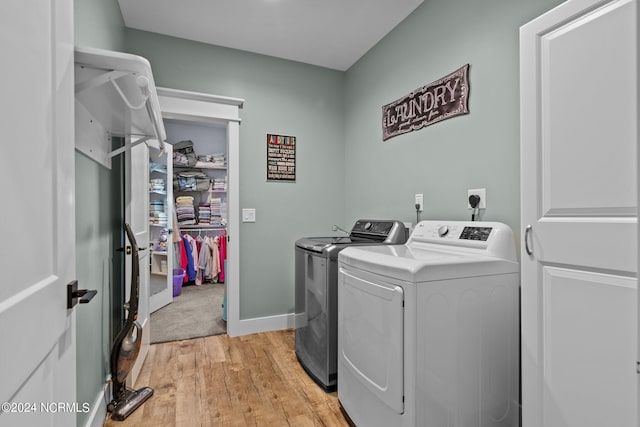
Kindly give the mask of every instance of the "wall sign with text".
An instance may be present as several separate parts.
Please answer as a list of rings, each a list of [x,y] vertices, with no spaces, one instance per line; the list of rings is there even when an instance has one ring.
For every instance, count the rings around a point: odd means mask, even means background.
[[[445,119],[468,113],[468,102],[469,86],[468,75],[469,63],[461,68],[438,80],[415,90],[406,96],[382,107],[382,120],[383,140],[405,133],[420,129]]]
[[[296,137],[270,134],[267,134],[267,181],[286,181],[295,182],[296,178]]]

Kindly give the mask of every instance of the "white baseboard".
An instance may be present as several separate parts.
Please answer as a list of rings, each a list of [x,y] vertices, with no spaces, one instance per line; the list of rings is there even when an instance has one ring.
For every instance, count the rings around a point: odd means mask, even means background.
[[[102,427],[106,419],[107,415],[107,403],[110,399],[109,384],[105,383],[102,391],[98,393],[91,407],[91,413],[84,427]]]
[[[298,313],[294,315],[294,327],[296,328],[300,328],[306,326],[307,326],[308,321],[306,313]]]
[[[291,313],[292,314],[287,314],[250,319],[240,320],[235,330],[231,336],[239,336],[262,332],[272,331],[293,328],[295,327],[295,314]]]

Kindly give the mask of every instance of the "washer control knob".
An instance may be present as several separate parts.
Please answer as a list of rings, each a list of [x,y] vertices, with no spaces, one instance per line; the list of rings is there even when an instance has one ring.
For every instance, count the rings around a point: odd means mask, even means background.
[[[443,225],[438,228],[438,233],[440,237],[445,237],[449,232],[450,231],[448,226],[447,225]]]
[[[373,224],[370,222],[366,222],[363,227],[364,229],[364,230],[368,231],[372,228]]]

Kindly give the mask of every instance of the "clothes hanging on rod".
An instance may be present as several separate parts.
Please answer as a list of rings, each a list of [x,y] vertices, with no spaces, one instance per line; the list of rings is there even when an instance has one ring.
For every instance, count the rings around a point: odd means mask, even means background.
[[[196,285],[200,285],[208,281],[213,282],[219,281],[218,278],[220,272],[219,259],[219,248],[215,238],[211,238],[209,235],[204,238],[200,237],[201,241],[201,246],[199,250],[199,261],[196,276]]]
[[[225,282],[225,271],[226,249],[226,245],[227,241],[226,237],[226,233],[222,233],[218,238],[218,244],[220,249],[219,254],[220,272],[218,275],[218,282]]]
[[[186,273],[184,277],[183,282],[195,281],[196,275],[194,264],[194,260],[192,248],[189,239],[193,238],[186,233],[183,237],[183,244],[181,248],[181,266],[185,271]],[[182,254],[184,250],[184,255]]]
[[[185,233],[182,238],[180,262],[180,266],[186,271],[184,283],[193,282],[197,285],[201,285],[207,282],[224,282],[223,272],[224,264],[220,248],[221,242],[226,242],[226,234],[218,235],[211,237],[210,232],[220,232],[221,230],[198,229],[189,231],[198,231],[198,235],[194,238],[191,234]],[[202,234],[203,231],[207,233],[203,238]],[[226,249],[224,252],[226,259]]]

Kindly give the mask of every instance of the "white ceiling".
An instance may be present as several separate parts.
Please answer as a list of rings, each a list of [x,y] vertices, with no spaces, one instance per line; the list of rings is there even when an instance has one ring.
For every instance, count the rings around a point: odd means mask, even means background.
[[[118,0],[125,23],[127,27],[263,54],[344,71],[352,65],[415,9],[424,0]]]

